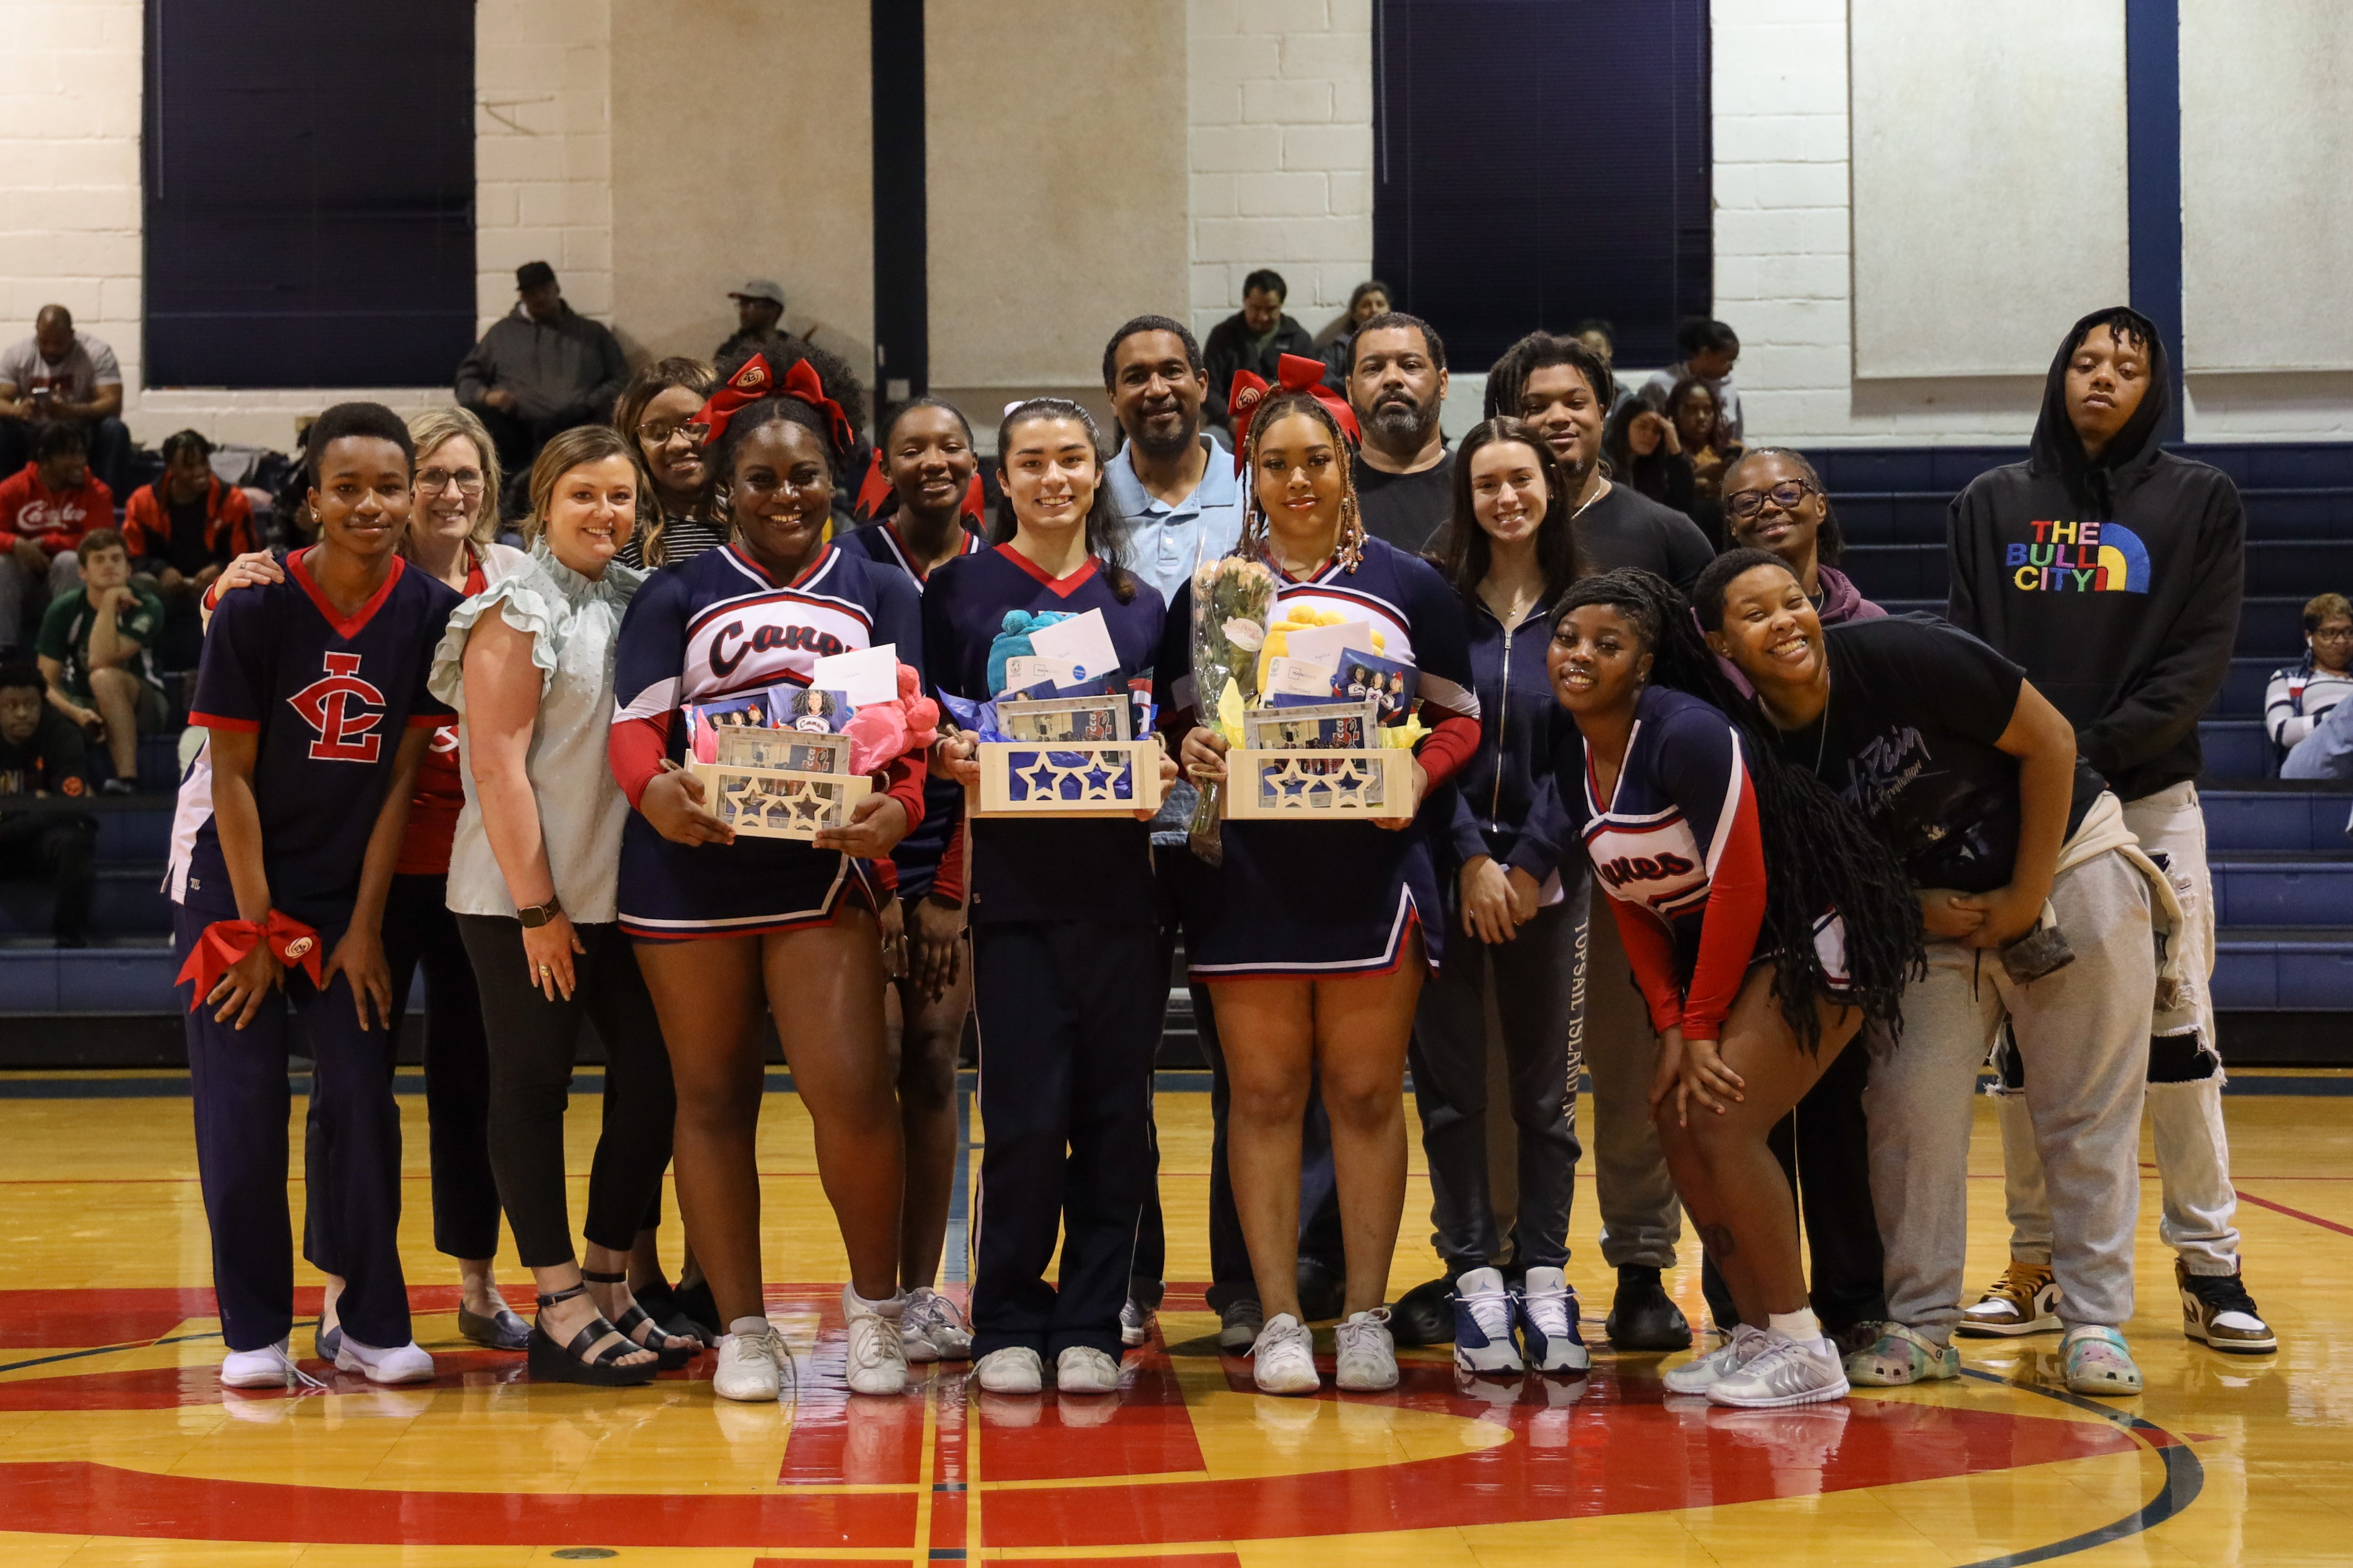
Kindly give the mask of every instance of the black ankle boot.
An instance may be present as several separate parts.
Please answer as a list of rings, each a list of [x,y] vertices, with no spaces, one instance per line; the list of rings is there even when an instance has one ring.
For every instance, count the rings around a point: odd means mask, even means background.
[[[1607,1338],[1616,1349],[1665,1352],[1688,1348],[1692,1341],[1690,1323],[1662,1289],[1660,1268],[1629,1265],[1619,1269],[1619,1283],[1606,1323]]]

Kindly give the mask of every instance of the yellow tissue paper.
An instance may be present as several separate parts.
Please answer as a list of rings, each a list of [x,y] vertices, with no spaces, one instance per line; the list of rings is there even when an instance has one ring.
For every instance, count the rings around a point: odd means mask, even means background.
[[[1217,705],[1216,730],[1231,746],[1240,747],[1244,743],[1243,726],[1245,705],[1237,682],[1229,679],[1219,695]]]

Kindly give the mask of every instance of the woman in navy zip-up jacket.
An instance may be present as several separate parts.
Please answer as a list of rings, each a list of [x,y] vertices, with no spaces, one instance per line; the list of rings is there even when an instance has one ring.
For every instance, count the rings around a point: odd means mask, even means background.
[[[1586,900],[1583,857],[1567,856],[1570,888],[1505,869],[1549,768],[1561,712],[1545,668],[1549,608],[1577,573],[1567,486],[1550,449],[1532,428],[1508,416],[1477,426],[1457,448],[1452,517],[1442,538],[1440,567],[1461,598],[1482,717],[1479,746],[1456,777],[1453,811],[1431,835],[1442,885],[1451,888],[1450,962],[1420,994],[1410,1058],[1433,1193],[1433,1241],[1447,1272],[1400,1306],[1401,1328],[1443,1338],[1442,1299],[1468,1271],[1485,1269],[1504,1250],[1491,1204],[1485,1133],[1488,1040],[1483,1002],[1486,975],[1493,971],[1517,1142],[1517,1209],[1509,1249],[1538,1334],[1562,1369],[1583,1364],[1576,1302],[1561,1276],[1575,1168],[1579,1156],[1568,1087],[1579,1017],[1577,993],[1577,925]],[[1502,1286],[1482,1277],[1461,1283],[1466,1294]]]

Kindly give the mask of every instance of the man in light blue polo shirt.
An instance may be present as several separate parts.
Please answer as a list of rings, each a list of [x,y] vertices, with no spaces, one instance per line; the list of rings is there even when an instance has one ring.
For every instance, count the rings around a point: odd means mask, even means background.
[[[1145,315],[1126,322],[1111,337],[1103,360],[1105,387],[1126,441],[1106,467],[1106,483],[1128,529],[1121,563],[1171,601],[1196,567],[1229,552],[1240,538],[1244,497],[1229,451],[1203,429],[1208,382],[1199,346],[1187,328],[1166,316]]]
[[[1198,565],[1229,554],[1240,542],[1244,518],[1244,491],[1230,452],[1202,427],[1208,381],[1202,353],[1191,331],[1172,318],[1146,314],[1120,326],[1105,347],[1104,384],[1126,442],[1106,466],[1105,481],[1126,526],[1121,563],[1172,602]],[[1229,1352],[1247,1350],[1263,1321],[1225,1164],[1229,1088],[1208,989],[1189,986],[1198,1037],[1212,1068],[1213,1146],[1209,1212],[1211,1273],[1206,1302],[1220,1314],[1219,1344]],[[1345,1271],[1328,1121],[1319,1097],[1311,1097],[1303,1129],[1299,1288],[1303,1306],[1313,1317],[1337,1313]],[[1197,792],[1180,778],[1152,824],[1164,970],[1170,967],[1186,910],[1200,893],[1187,838]],[[1165,1242],[1156,1196],[1143,1214],[1122,1330],[1127,1344],[1142,1344],[1162,1295]]]

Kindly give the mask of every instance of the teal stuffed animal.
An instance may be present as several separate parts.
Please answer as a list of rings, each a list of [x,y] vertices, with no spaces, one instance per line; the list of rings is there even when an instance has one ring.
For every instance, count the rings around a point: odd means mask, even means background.
[[[993,639],[988,656],[987,673],[991,696],[1002,696],[1007,689],[1006,668],[1009,658],[1035,656],[1029,635],[1035,629],[1074,617],[1064,611],[1034,613],[1016,610],[1006,614],[1000,633]]]

